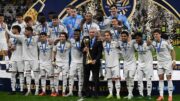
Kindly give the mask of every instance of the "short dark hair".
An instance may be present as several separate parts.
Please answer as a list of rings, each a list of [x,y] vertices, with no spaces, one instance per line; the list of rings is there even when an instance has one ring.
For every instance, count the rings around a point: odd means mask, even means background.
[[[115,19],[119,21],[117,17],[112,17],[112,19]]]
[[[24,20],[27,24],[28,22],[33,20],[32,19],[30,16],[26,16],[24,19]]]
[[[140,32],[136,32],[138,33],[135,33],[134,37],[138,37],[136,36],[142,37],[144,35]]]
[[[65,32],[61,32],[60,35],[65,35],[67,41],[68,38],[68,34]]]
[[[47,35],[47,33],[45,32],[41,32],[40,35],[48,36]]]
[[[54,14],[52,18],[53,19],[58,19],[58,15],[56,14]]]
[[[68,6],[65,7],[68,8],[72,8],[70,9],[76,8],[72,5],[68,5]]]
[[[110,9],[114,7],[117,9],[117,6],[114,4],[110,6]]]
[[[112,38],[112,33],[108,30],[107,30],[103,33],[106,34],[104,33],[109,33],[109,34]]]
[[[158,29],[156,29],[151,33],[155,34],[153,33],[157,33],[161,34],[161,31]]]
[[[75,29],[74,32],[81,32],[81,30],[79,29]]]
[[[80,35],[81,34],[81,30],[79,29],[75,29],[74,32],[74,34],[78,34],[77,33]]]
[[[48,15],[53,15],[57,13],[55,12],[52,11],[48,12]]]
[[[68,8],[75,9],[76,11],[76,7],[75,6],[72,6]]]
[[[16,17],[23,17],[23,13],[18,13],[17,12]]]
[[[46,17],[45,16],[41,16],[39,19],[39,22],[42,24],[46,22]]]
[[[21,27],[19,25],[15,25],[11,28],[14,29],[18,30],[19,34],[21,31]]]
[[[29,31],[33,32],[33,31],[32,27],[26,27],[25,29]]]
[[[128,31],[122,31],[121,34],[126,34],[128,37],[129,35]]]

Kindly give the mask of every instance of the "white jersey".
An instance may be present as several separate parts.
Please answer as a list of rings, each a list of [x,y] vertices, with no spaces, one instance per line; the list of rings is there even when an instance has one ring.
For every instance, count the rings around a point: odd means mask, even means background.
[[[36,30],[35,28],[37,34],[40,34],[42,32],[46,32],[48,36],[51,34],[51,30],[49,26],[46,24],[46,26],[44,26],[41,24],[40,24],[36,26]]]
[[[157,58],[158,62],[161,62],[172,61],[172,57],[171,56],[170,51],[173,50],[173,47],[170,42],[167,41],[163,39],[162,38],[160,42],[153,41],[153,43],[152,43],[156,50]]]
[[[119,41],[119,45],[121,50],[124,61],[124,65],[127,66],[132,64],[136,64],[135,53],[134,46],[134,42],[135,44],[134,40],[130,40],[132,41],[125,43],[121,41]],[[125,67],[128,68],[135,68],[133,67]]]
[[[99,22],[96,23],[98,24],[101,31],[105,31],[110,29],[111,20],[109,18],[105,18],[103,21]]]
[[[6,33],[5,29],[2,28],[2,24],[0,24],[0,42],[6,42],[7,41],[6,37]],[[7,29],[7,24],[4,23],[2,23],[6,25],[5,26]]]
[[[13,23],[11,27],[11,31],[12,29],[12,27],[16,25],[20,26],[21,30],[20,34],[21,33],[22,35],[24,31],[25,32],[26,23],[23,21],[22,23],[18,23],[18,21],[17,21]]]
[[[108,42],[105,41],[103,44],[104,51],[105,55],[105,61],[106,65],[105,63],[106,67],[112,67],[119,66],[119,58],[120,50],[117,48],[119,47],[118,44],[119,46],[118,42],[114,41]]]
[[[58,41],[57,45],[56,45],[53,47],[53,51],[56,52],[56,62],[64,63],[68,63],[69,61],[69,55],[71,44],[68,42],[63,43],[59,42]]]
[[[151,50],[153,49],[152,45],[148,46],[147,45],[146,41],[145,43],[144,41],[142,45],[138,45],[138,43],[136,43],[135,42],[134,47],[138,53],[138,63],[139,61],[138,66],[140,67],[144,67],[148,65],[148,64],[152,64],[153,63],[153,59]]]
[[[18,40],[15,38],[10,38],[10,40],[9,40],[12,46],[16,48],[15,49],[12,53],[11,58],[10,60],[13,61],[22,61],[22,54],[23,56],[22,51],[22,42],[21,44],[20,40]]]
[[[8,32],[8,34],[12,37],[16,38],[21,41],[23,49],[23,57],[22,55],[23,60],[33,60],[37,61],[38,59],[38,47],[37,49],[38,45],[38,41],[39,37],[37,36],[32,36],[28,38],[24,35],[15,35],[11,32]]]
[[[96,28],[97,31],[100,31],[100,27],[95,23],[93,22],[89,24],[86,23],[86,21],[83,25],[83,36],[89,36],[89,30],[92,28]]]
[[[116,41],[118,41],[120,36],[120,32],[118,31],[120,27],[116,28],[111,27],[110,33],[111,31],[112,35],[112,39]]]
[[[41,64],[47,63],[51,63],[52,55],[52,51],[53,45],[50,45],[48,41],[48,39],[46,42],[42,43],[43,42],[38,42],[39,56],[39,60]]]
[[[81,42],[79,41],[77,42],[73,39],[69,40],[71,41],[71,62],[76,63],[82,63],[83,61],[83,56],[81,51],[80,50],[81,46]]]
[[[57,25],[59,26],[51,26],[51,28],[50,28],[52,32],[51,31],[50,38],[53,40],[57,40],[55,39],[59,38],[60,33],[62,32],[66,32],[67,34],[67,28],[61,24]]]

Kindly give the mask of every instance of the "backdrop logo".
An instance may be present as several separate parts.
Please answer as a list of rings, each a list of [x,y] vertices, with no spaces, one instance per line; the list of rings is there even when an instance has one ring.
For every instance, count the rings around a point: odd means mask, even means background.
[[[108,10],[110,10],[110,6],[114,4],[117,6],[120,13],[123,14],[128,17],[131,17],[135,10],[136,4],[136,0],[102,0],[102,3],[103,9],[106,15],[109,16],[110,15],[110,11]]]

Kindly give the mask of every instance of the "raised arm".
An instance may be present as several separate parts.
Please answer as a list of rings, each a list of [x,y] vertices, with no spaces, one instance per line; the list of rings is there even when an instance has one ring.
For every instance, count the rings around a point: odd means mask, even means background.
[[[12,33],[12,32],[7,29],[9,28],[7,28],[5,29],[7,34],[14,38],[19,39],[17,40],[22,40],[23,36],[24,35],[16,35]]]

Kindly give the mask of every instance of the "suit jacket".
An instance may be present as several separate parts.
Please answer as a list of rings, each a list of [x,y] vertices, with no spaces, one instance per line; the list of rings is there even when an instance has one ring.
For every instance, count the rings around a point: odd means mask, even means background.
[[[95,40],[92,48],[93,49],[89,49],[89,51],[92,58],[92,60],[96,60],[96,63],[94,65],[98,67],[102,66],[101,65],[101,61],[100,60],[102,57],[102,49],[103,51],[102,41],[99,41],[95,36]],[[83,51],[84,47],[86,47],[83,40],[86,38],[88,38],[90,41],[90,38],[91,37],[87,36],[83,38],[81,45],[81,50]],[[83,52],[83,60],[83,64],[86,65],[86,52]],[[89,48],[90,48],[90,42],[89,43]]]

